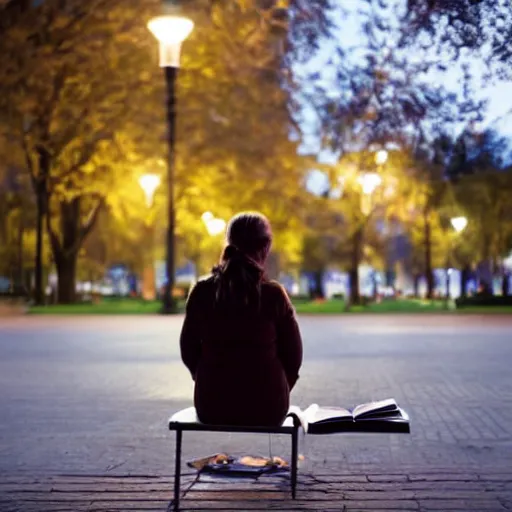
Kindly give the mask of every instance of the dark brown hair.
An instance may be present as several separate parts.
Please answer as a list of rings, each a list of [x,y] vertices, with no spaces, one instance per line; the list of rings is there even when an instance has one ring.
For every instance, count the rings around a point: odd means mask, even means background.
[[[226,240],[227,244],[222,254],[220,264],[213,269],[216,285],[216,304],[232,308],[259,307],[261,294],[261,284],[264,278],[264,266],[272,245],[272,234],[269,221],[262,215],[258,213],[240,213],[231,219],[228,225]]]

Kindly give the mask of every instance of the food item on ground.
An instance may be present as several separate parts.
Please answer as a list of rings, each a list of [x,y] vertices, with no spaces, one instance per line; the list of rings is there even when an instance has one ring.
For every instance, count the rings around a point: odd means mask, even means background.
[[[287,461],[286,461],[280,457],[274,456],[270,462],[270,464],[278,465],[276,466],[280,467],[288,467],[288,465]]]
[[[239,463],[247,466],[256,467],[263,467],[267,465],[268,464],[268,460],[269,459],[261,457],[246,456],[239,458]]]
[[[217,454],[213,460],[212,459],[212,463],[217,464],[227,464],[230,462],[230,458],[228,455],[224,454]]]

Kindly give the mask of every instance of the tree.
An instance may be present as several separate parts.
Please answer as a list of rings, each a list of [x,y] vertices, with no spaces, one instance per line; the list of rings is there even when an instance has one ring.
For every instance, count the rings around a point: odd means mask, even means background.
[[[401,155],[398,151],[390,152],[388,162],[379,166],[376,162],[376,153],[372,151],[359,151],[351,153],[346,152],[342,159],[331,170],[330,175],[331,189],[329,194],[331,203],[336,206],[336,225],[332,227],[337,232],[332,251],[339,263],[348,271],[350,286],[350,304],[358,304],[362,301],[359,284],[359,268],[363,260],[377,267],[384,266],[385,224],[403,216],[404,205],[401,196],[401,188],[405,178]]]
[[[469,219],[468,238],[472,242],[471,263],[479,265],[480,269],[486,268],[490,271],[481,273],[480,279],[488,288],[492,290],[491,274],[500,269],[500,262],[510,248],[508,243],[511,229],[512,213],[508,198],[512,188],[511,174],[509,165],[510,157],[509,141],[500,134],[493,130],[478,132],[470,126],[466,128],[456,140],[447,167],[448,175],[452,183],[454,200]]]
[[[502,259],[507,256],[510,250],[510,238],[512,234],[512,210],[510,202],[510,194],[512,190],[512,172],[490,170],[489,171],[466,176],[459,180],[453,188],[458,202],[469,219],[470,232],[473,243],[473,258],[476,263],[480,262],[484,264],[489,262],[493,273],[501,270]],[[492,282],[489,282],[490,277],[483,274],[480,279],[492,290]]]
[[[443,194],[444,164],[435,160],[439,148],[432,151],[441,141],[434,140],[441,127],[445,130],[464,119],[479,119],[483,103],[475,102],[462,91],[455,93],[432,83],[427,74],[429,63],[414,58],[398,44],[400,39],[396,29],[396,12],[380,5],[373,8],[361,9],[359,22],[365,34],[359,46],[348,48],[340,46],[330,62],[334,79],[323,88],[311,89],[310,99],[319,114],[323,146],[333,152],[342,163],[346,155],[366,155],[361,163],[355,163],[358,169],[371,169],[373,165],[368,156],[375,150],[383,147],[398,148],[392,153],[403,176],[395,176],[402,184],[398,202],[399,218],[407,218],[403,206],[416,199],[416,208],[423,212],[425,247],[425,270],[430,298],[434,288],[431,249],[432,216]],[[364,228],[368,221],[367,216],[353,214],[360,210],[361,196],[352,191],[352,211],[345,214],[353,223],[351,228],[352,264],[350,270],[354,302],[359,300],[359,292],[355,284],[357,280],[357,267],[362,258]],[[390,216],[392,209],[390,205],[384,208]],[[416,155],[420,149],[426,154],[420,157]]]
[[[160,3],[155,0],[146,3],[97,0],[85,4],[72,0],[65,1],[49,0],[38,4],[17,2],[2,28],[1,52],[7,56],[2,83],[0,113],[12,142],[21,143],[37,200],[39,250],[45,225],[49,234],[59,279],[59,301],[73,302],[77,259],[101,212],[120,200],[119,186],[133,175],[125,170],[150,158],[162,159],[164,153],[164,86],[156,62],[156,44],[146,29],[144,21],[159,11]],[[294,85],[290,60],[311,56],[307,44],[317,41],[323,26],[328,24],[322,8],[328,1],[279,3],[273,2],[217,2],[198,0],[186,5],[197,26],[183,53],[179,97],[176,185],[178,209],[184,208],[177,234],[187,247],[187,206],[193,197],[208,196],[227,202],[227,210],[254,208],[273,213],[276,200],[269,197],[268,189],[286,193],[280,198],[287,201],[270,216],[276,227],[276,246],[296,263],[299,251],[286,230],[298,226],[299,210],[288,207],[296,204],[305,165],[297,155],[298,140],[292,141],[293,128],[291,94]],[[41,299],[42,275],[38,270],[37,295]],[[36,268],[40,269],[40,251]]]
[[[510,161],[510,144],[508,138],[491,129],[480,132],[476,131],[472,126],[468,126],[459,136],[454,143],[452,155],[447,170],[449,177],[456,180],[462,176],[492,170],[501,170],[505,168]]]
[[[512,50],[509,43],[512,37],[512,11],[509,0],[452,0],[448,2],[441,0],[408,0],[406,12],[402,19],[403,27],[403,38],[402,42],[404,46],[414,44],[425,49],[435,46],[438,55],[442,53],[450,59],[463,59],[469,51],[483,59],[489,72],[502,79],[509,78],[512,61]]]
[[[100,210],[105,203],[106,192],[112,184],[111,170],[124,159],[119,148],[120,142],[119,131],[127,129],[148,89],[149,77],[140,76],[145,54],[135,49],[127,33],[127,25],[133,24],[119,4],[98,1],[85,5],[69,0],[64,10],[59,2],[49,0],[26,8],[7,29],[8,33],[3,42],[3,54],[10,56],[3,70],[4,101],[1,106],[4,117],[8,121],[9,137],[23,147],[27,169],[30,175],[37,203],[36,300],[42,302],[41,252],[44,221],[48,232],[59,279],[59,300],[66,303],[74,300],[77,255],[84,241],[92,230]]]
[[[4,180],[0,179],[0,275],[9,277],[13,289],[26,291],[29,287],[29,272],[33,271],[35,231],[35,207],[32,194],[30,192],[30,184],[26,182],[26,174],[18,171],[13,167],[9,167],[5,173]],[[43,244],[42,264],[45,270],[49,269],[51,259],[48,240],[44,239]]]
[[[69,0],[65,11],[57,1],[48,0],[23,11],[7,29],[9,37],[3,39],[3,54],[11,56],[5,68],[3,115],[8,119],[11,136],[22,143],[37,200],[39,242],[42,238],[43,218],[49,234],[59,279],[59,301],[73,302],[77,259],[81,247],[95,225],[101,209],[108,205],[115,189],[123,179],[123,166],[134,165],[129,157],[137,152],[139,161],[145,159],[141,145],[151,148],[153,154],[163,154],[163,115],[160,120],[152,113],[161,110],[164,92],[161,81],[153,79],[158,67],[148,62],[148,51],[155,52],[155,44],[145,29],[144,21],[157,6],[155,1],[144,13],[134,13],[141,7],[134,3],[97,1],[86,4]],[[218,178],[238,177],[249,156],[261,166],[276,156],[270,151],[276,139],[289,142],[286,96],[279,88],[279,53],[267,51],[276,42],[269,26],[254,30],[262,21],[257,12],[237,4],[207,10],[209,2],[196,2],[198,26],[191,51],[184,56],[185,72],[181,83],[182,109],[179,128],[183,136],[178,145],[178,194],[186,194],[195,168],[197,173],[214,168]],[[156,137],[150,140],[145,127],[154,124]],[[39,301],[41,297],[41,272],[37,276]],[[269,128],[256,137],[257,130],[263,123]],[[258,86],[265,82],[267,86],[258,97]]]

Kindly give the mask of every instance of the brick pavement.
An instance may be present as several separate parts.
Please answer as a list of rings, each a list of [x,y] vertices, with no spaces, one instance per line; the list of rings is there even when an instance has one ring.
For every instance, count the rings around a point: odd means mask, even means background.
[[[440,471],[414,474],[369,473],[365,474],[300,474],[297,500],[291,500],[287,480],[283,478],[265,478],[252,482],[207,481],[197,480],[193,475],[183,476],[183,494],[181,509],[185,511],[227,510],[248,511],[257,510],[361,511],[413,511],[494,512],[512,510],[512,472],[471,473],[461,474]],[[0,511],[5,512],[43,512],[166,511],[172,503],[172,478],[159,476],[124,476],[106,477],[102,475],[71,475],[39,478],[0,477]]]
[[[266,509],[361,510],[400,510],[399,505],[414,510],[512,510],[511,488],[512,460],[512,341],[512,317],[417,317],[384,317],[300,318],[305,342],[305,362],[292,402],[299,404],[351,405],[370,399],[394,396],[411,415],[412,435],[312,436],[301,440],[301,451],[306,457],[299,501],[294,503],[274,489],[269,503],[241,496],[225,487],[213,495],[202,493],[199,485],[188,495],[190,507],[212,509],[229,506],[244,510],[254,506]],[[47,318],[1,319],[0,326],[0,511],[93,510],[143,510],[142,505],[162,511],[170,499],[171,480],[163,478],[172,468],[173,442],[164,425],[170,413],[191,404],[192,384],[178,357],[177,339],[182,319],[157,317],[132,319],[92,318],[84,320]],[[185,460],[215,451],[269,453],[267,436],[189,434],[184,439]],[[97,484],[87,493],[68,493],[64,476],[75,474],[70,485],[87,489],[86,475],[97,475]],[[273,454],[287,455],[290,442],[277,438],[272,441]],[[327,475],[339,475],[350,469],[352,481],[330,482]],[[102,485],[118,485],[97,497]],[[134,480],[133,475],[158,475],[152,479]],[[132,483],[140,500],[129,506],[135,495],[129,491]],[[393,474],[398,481],[386,481]]]

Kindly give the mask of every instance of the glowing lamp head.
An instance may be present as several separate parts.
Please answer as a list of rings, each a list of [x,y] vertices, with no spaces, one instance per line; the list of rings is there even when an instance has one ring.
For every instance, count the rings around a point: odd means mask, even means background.
[[[214,217],[212,213],[208,211],[208,212],[203,213],[203,214],[201,217],[202,221],[205,223],[207,223],[213,219]]]
[[[145,174],[139,178],[139,183],[146,197],[146,201],[148,206],[152,206],[154,195],[161,182],[161,180],[159,176],[155,174]]]
[[[382,181],[381,177],[375,173],[365,173],[359,177],[359,182],[362,187],[362,191],[364,195],[370,195],[374,192],[377,187],[381,185]]]
[[[457,233],[462,233],[460,232],[464,231],[468,224],[468,221],[466,217],[456,217],[451,219],[451,223],[453,228],[454,228]]]
[[[214,218],[212,219],[206,223],[206,227],[208,232],[211,236],[217,236],[225,232],[226,227],[226,223],[223,219],[215,218]]]
[[[148,24],[148,28],[153,34],[160,44],[160,66],[163,68],[180,68],[180,61],[181,47],[184,40],[189,36],[193,29],[194,25],[193,21],[188,18],[178,14],[168,14],[152,18]]]
[[[377,165],[383,165],[387,162],[388,158],[388,152],[385,150],[381,150],[376,153],[375,158]]]
[[[194,27],[193,21],[186,17],[177,15],[163,15],[151,19],[148,24],[148,28],[160,43],[168,45],[179,45],[189,37]]]
[[[206,212],[200,217],[205,225],[208,232],[210,236],[216,236],[221,234],[225,231],[226,227],[226,223],[223,219],[217,218],[210,212]]]

